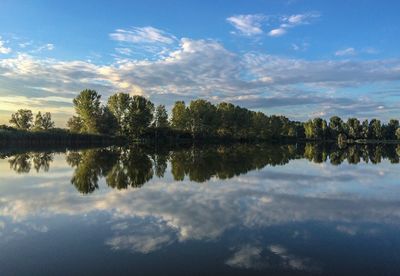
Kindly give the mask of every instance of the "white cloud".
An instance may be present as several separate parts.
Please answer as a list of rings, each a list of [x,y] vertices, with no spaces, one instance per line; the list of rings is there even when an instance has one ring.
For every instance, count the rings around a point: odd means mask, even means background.
[[[321,15],[318,13],[306,13],[304,14],[298,14],[287,16],[283,16],[279,18],[280,23],[279,27],[271,30],[268,34],[269,36],[276,37],[283,35],[287,33],[288,29],[301,25],[308,24],[310,24],[311,20],[319,17]]]
[[[286,29],[282,28],[276,28],[278,29],[274,29],[269,32],[268,35],[274,37],[280,36],[286,33]]]
[[[310,45],[308,44],[310,43],[304,42],[302,43],[292,43],[292,45],[291,45],[293,50],[296,51],[306,51]]]
[[[258,246],[253,245],[249,244],[246,244],[238,249],[226,262],[227,265],[233,267],[237,268],[254,269],[260,269],[266,265],[266,260],[263,260],[261,254],[263,250]]]
[[[110,38],[117,41],[133,43],[156,43],[169,44],[174,43],[176,39],[174,36],[156,28],[149,26],[145,27],[133,27],[128,30],[121,29],[117,29],[115,32],[110,34]]]
[[[351,56],[356,55],[356,50],[352,47],[350,47],[348,48],[336,51],[335,54],[337,56]]]
[[[66,61],[48,58],[41,58],[21,53],[12,57],[0,59],[0,96],[22,96],[33,100],[56,95],[71,100],[80,91],[86,88],[96,89],[106,98],[117,91],[144,95],[156,102],[162,102],[168,106],[178,99],[190,100],[199,96],[213,101],[234,100],[237,105],[253,106],[254,100],[268,108],[279,107],[279,112],[296,119],[304,119],[290,108],[294,102],[310,105],[304,113],[311,114],[324,111],[343,113],[355,112],[359,109],[367,107],[370,112],[382,118],[394,110],[372,95],[369,101],[357,99],[357,104],[347,95],[328,96],[323,93],[328,89],[338,89],[344,87],[355,87],[373,83],[396,81],[400,80],[400,59],[358,61],[342,60],[313,60],[293,59],[255,52],[238,54],[230,51],[217,41],[211,40],[195,40],[183,38],[175,49],[165,51],[164,56],[158,56],[154,60],[123,58],[109,64],[101,65],[83,61]],[[312,91],[299,91],[298,85],[312,86]],[[129,47],[120,47],[120,53],[130,54]],[[6,110],[16,106],[13,102]],[[379,110],[378,106],[385,106],[385,109]],[[253,99],[245,97],[252,94]],[[264,108],[260,105],[253,108]],[[52,109],[56,107],[48,105]]]
[[[249,14],[250,15],[237,15],[227,18],[227,21],[231,24],[237,29],[238,33],[239,34],[243,35],[248,36],[258,35],[263,33],[262,27],[262,23],[266,18],[266,16],[258,14],[253,15]]]
[[[5,42],[1,40],[3,39],[0,36],[0,54],[8,54],[12,51],[11,48],[5,46]]]
[[[120,54],[130,56],[132,54],[132,50],[129,48],[115,48],[116,52]]]
[[[283,21],[286,22],[292,26],[294,26],[304,24],[309,24],[312,19],[315,18],[317,18],[321,15],[318,13],[307,13],[303,14],[299,14],[283,17]]]

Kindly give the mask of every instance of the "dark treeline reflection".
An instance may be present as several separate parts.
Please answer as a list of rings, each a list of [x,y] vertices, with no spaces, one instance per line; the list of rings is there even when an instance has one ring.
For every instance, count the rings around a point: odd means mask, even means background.
[[[186,179],[197,182],[204,182],[213,177],[221,179],[227,179],[256,169],[260,169],[268,165],[272,166],[283,165],[294,159],[304,158],[316,163],[329,162],[334,165],[338,165],[344,162],[355,164],[361,162],[378,163],[387,158],[391,163],[399,163],[400,145],[383,144],[351,145],[341,147],[336,144],[310,144],[281,145],[277,144],[255,144],[216,145],[181,147],[176,149],[170,148],[153,148],[137,146],[127,148],[121,147],[112,147],[100,149],[89,149],[81,151],[69,151],[66,155],[66,161],[74,170],[71,181],[78,191],[85,194],[95,191],[98,187],[99,179],[104,178],[106,183],[110,188],[125,189],[129,187],[140,187],[155,176],[160,178],[164,177],[169,162],[172,176],[177,182]],[[33,169],[37,171],[48,171],[55,153],[41,152],[42,153],[0,154],[0,158],[7,158],[11,169],[19,173],[28,173]]]
[[[54,157],[54,153],[48,152],[35,152],[33,153],[25,153],[17,154],[9,156],[0,154],[0,158],[7,158],[8,156],[8,161],[11,169],[18,173],[29,173],[32,168],[37,172],[43,171],[45,172],[49,171],[50,165]]]

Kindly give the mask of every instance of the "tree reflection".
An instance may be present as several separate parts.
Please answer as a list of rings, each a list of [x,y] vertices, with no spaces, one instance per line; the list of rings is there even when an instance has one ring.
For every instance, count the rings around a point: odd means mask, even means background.
[[[273,144],[250,144],[187,146],[175,148],[171,147],[151,148],[142,146],[122,147],[114,147],[67,152],[66,161],[74,170],[71,181],[78,191],[84,194],[89,194],[99,188],[99,179],[104,178],[107,185],[112,188],[119,189],[125,189],[129,187],[140,187],[150,180],[155,176],[163,178],[169,162],[173,179],[179,181],[186,179],[197,182],[205,182],[212,178],[227,179],[267,166],[274,166],[283,165],[294,159],[305,158],[312,162],[318,163],[329,162],[333,165],[339,165],[345,162],[349,164],[357,164],[361,162],[376,164],[386,159],[393,163],[399,163],[400,145],[388,144],[363,144],[343,145],[335,144],[302,143],[289,145]],[[1,154],[0,158],[7,158],[11,169],[18,173],[29,173],[32,168],[37,171],[48,171],[55,153],[40,152],[40,153]]]
[[[71,179],[71,184],[73,184],[80,193],[86,194],[90,193],[97,189],[98,189],[98,181],[100,176],[106,177],[112,169],[114,165],[118,158],[118,156],[113,150],[105,149],[90,149],[79,152],[68,152],[67,154],[66,161],[75,169],[73,175]]]
[[[133,147],[125,149],[119,149],[119,157],[106,177],[106,182],[110,187],[120,189],[124,189],[130,186],[133,187],[140,187],[147,182],[153,178],[153,172],[152,163],[148,155],[145,150],[139,147]]]
[[[53,160],[54,157],[54,153],[42,152],[40,153],[26,153],[16,154],[10,157],[8,161],[11,169],[20,174],[25,173],[30,173],[32,166],[38,172],[42,171],[49,172],[50,164]]]

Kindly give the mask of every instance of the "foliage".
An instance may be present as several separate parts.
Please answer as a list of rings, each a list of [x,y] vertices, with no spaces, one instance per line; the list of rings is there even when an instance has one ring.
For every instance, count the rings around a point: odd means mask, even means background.
[[[32,125],[33,115],[31,110],[23,109],[21,109],[16,112],[17,113],[12,114],[11,118],[9,122],[18,129],[25,130],[26,130],[30,129]]]
[[[155,111],[153,126],[156,128],[165,128],[169,127],[168,114],[164,105],[158,105]]]
[[[40,131],[53,129],[55,125],[56,124],[52,121],[51,114],[52,113],[47,112],[42,115],[40,111],[36,115],[33,127],[33,130]]]

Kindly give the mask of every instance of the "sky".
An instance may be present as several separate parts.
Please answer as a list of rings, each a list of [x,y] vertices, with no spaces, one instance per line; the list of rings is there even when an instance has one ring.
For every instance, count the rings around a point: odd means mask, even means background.
[[[8,123],[10,114],[21,108],[28,108],[34,111],[51,112],[58,127],[64,127],[67,120],[73,113],[72,99],[83,89],[94,89],[101,94],[104,104],[110,95],[119,92],[142,95],[157,104],[164,104],[169,108],[178,100],[190,101],[201,97],[215,103],[225,101],[269,114],[283,115],[295,120],[307,120],[318,116],[325,118],[338,115],[345,119],[349,117],[387,119],[400,117],[400,15],[400,2],[393,0],[374,1],[368,0],[339,1],[273,0],[199,0],[93,1],[0,0],[0,124]]]

